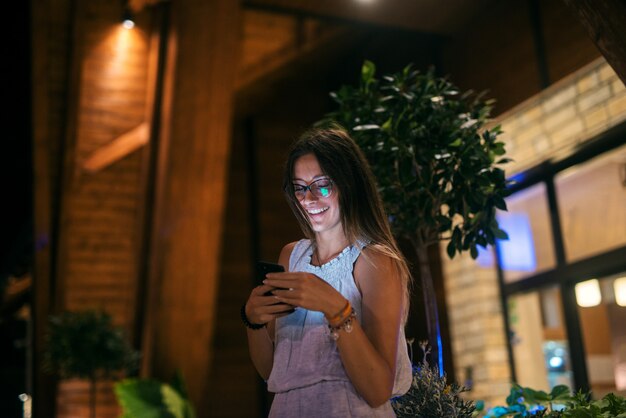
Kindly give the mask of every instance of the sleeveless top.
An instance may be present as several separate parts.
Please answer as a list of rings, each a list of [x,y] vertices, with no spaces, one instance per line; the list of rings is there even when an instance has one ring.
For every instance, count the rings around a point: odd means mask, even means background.
[[[331,337],[323,313],[297,308],[292,314],[276,319],[275,343],[273,367],[268,382],[268,391],[279,393],[316,384],[323,381],[349,381],[342,363],[336,343]],[[356,318],[361,324],[362,312],[362,299],[353,276],[353,267],[363,248],[366,244],[362,242],[347,247],[335,258],[320,266],[315,266],[310,263],[313,250],[310,240],[300,240],[295,246],[290,257],[289,270],[313,273],[330,284],[350,302],[356,313]],[[412,369],[408,354],[404,329],[401,325],[396,360],[396,373],[393,391],[393,396],[399,396],[407,392],[412,382]]]

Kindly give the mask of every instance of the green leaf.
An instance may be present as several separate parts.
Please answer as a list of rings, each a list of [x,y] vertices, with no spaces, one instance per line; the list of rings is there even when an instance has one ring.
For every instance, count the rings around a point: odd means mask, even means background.
[[[388,132],[390,131],[392,124],[392,119],[390,118],[388,118],[383,124],[381,127],[381,130]]]
[[[363,64],[361,72],[361,76],[362,82],[366,84],[366,85],[371,83],[373,81],[375,73],[376,68],[374,63],[368,60],[366,60]]]
[[[507,211],[507,206],[505,200],[501,197],[496,195],[494,196],[493,197],[494,205],[499,209],[504,210],[502,211]]]
[[[163,402],[167,409],[174,417],[179,418],[188,418],[186,412],[186,400],[175,390],[171,386],[167,385],[161,385],[161,391]]]
[[[539,390],[537,391],[526,387],[522,389],[522,395],[526,402],[530,404],[541,404],[542,402],[546,402],[550,400],[550,396],[546,392]]]
[[[558,385],[551,389],[550,395],[551,399],[555,400],[566,399],[570,398],[570,388],[565,385]]]
[[[453,259],[455,255],[456,251],[455,243],[454,243],[451,239],[449,243],[448,243],[446,248],[447,252],[448,255],[450,259]]]
[[[498,228],[496,228],[492,230],[495,237],[496,238],[502,240],[509,240],[509,238],[508,234],[504,231]]]
[[[476,244],[472,244],[470,247],[470,254],[473,260],[477,258],[479,254],[478,255],[478,250]]]
[[[453,141],[453,142],[449,144],[449,146],[454,147],[460,147],[463,143],[462,139],[461,138],[457,138],[457,139]]]
[[[133,418],[172,418],[174,417],[168,410],[166,406],[163,402],[161,389],[162,383],[152,380],[127,379],[115,384],[115,391],[119,403],[122,408],[124,415]]]

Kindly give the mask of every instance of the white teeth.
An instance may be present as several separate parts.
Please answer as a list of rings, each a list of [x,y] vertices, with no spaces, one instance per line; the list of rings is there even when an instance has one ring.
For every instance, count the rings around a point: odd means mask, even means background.
[[[327,208],[329,207],[324,207],[326,208],[317,209],[313,209],[307,210],[308,213],[313,215],[321,213],[329,209]]]

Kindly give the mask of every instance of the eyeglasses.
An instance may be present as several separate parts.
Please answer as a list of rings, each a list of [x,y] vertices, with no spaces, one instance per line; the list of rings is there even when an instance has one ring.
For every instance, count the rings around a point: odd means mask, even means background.
[[[303,185],[295,183],[293,185],[293,189],[295,197],[300,201],[304,199],[308,189],[316,198],[322,198],[329,197],[332,191],[333,187],[333,183],[331,179],[325,177],[316,180],[307,185]]]

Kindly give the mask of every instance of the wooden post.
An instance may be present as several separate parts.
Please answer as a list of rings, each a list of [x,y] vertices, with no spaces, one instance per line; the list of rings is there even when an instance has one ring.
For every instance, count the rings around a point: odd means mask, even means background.
[[[626,16],[626,3],[621,0],[606,0],[602,1],[586,0],[563,0],[579,19],[581,23],[587,30],[593,42],[620,78],[626,85],[626,32],[625,28]]]
[[[211,361],[221,237],[231,133],[231,122],[240,28],[239,2],[231,0],[174,0],[171,4],[170,26],[165,76],[156,174],[154,218],[151,246],[151,258],[148,287],[149,291],[143,342],[143,373],[167,379],[180,369],[187,384],[190,397],[197,408],[198,416],[209,416],[205,407]]]

